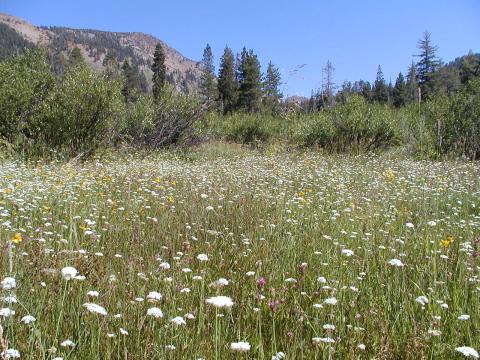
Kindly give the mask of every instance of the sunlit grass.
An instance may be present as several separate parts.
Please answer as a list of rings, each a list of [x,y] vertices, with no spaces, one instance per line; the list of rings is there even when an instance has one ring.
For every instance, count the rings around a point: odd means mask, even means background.
[[[34,166],[5,161],[0,164],[0,236],[3,244],[2,259],[3,279],[8,276],[16,279],[16,287],[3,287],[2,350],[17,349],[23,359],[114,359],[197,359],[256,358],[260,359],[303,358],[417,358],[450,359],[464,356],[455,348],[463,346],[480,349],[480,210],[480,166],[472,163],[436,163],[374,157],[329,157],[316,154],[264,155],[233,148],[223,157],[217,147],[197,154],[161,154],[94,160],[81,164],[52,163]],[[13,272],[9,273],[8,243],[12,244]],[[26,314],[35,317],[35,322],[20,321]],[[15,310],[15,315],[9,317],[5,309]],[[8,296],[16,296],[17,304]]]

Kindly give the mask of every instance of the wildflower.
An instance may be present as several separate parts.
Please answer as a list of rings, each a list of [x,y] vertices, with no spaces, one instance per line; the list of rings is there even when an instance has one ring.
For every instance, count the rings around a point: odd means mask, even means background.
[[[249,351],[251,347],[249,343],[247,342],[232,342],[231,345],[231,349],[232,351],[241,352],[247,352]]]
[[[470,319],[470,315],[464,314],[463,314],[459,316],[458,319],[458,320],[465,321]]]
[[[151,316],[157,318],[163,318],[163,312],[157,307],[152,307],[147,310],[147,316]]]
[[[342,249],[341,253],[346,256],[349,257],[354,255],[354,252],[352,250],[346,249]]]
[[[325,277],[320,276],[320,277],[317,278],[317,282],[322,283],[326,283],[327,281]]]
[[[0,311],[0,317],[1,317],[5,318],[10,317],[15,315],[15,311],[9,308],[1,308]]]
[[[271,360],[279,360],[286,359],[286,354],[283,352],[278,352],[274,355],[273,355]]]
[[[2,358],[7,359],[20,358],[20,353],[18,350],[14,349],[7,349],[1,353]]]
[[[440,241],[440,246],[444,248],[448,248],[454,241],[453,237],[451,236],[447,236],[446,238]]]
[[[441,336],[442,332],[439,330],[429,329],[428,331],[428,335],[429,334],[433,336]]]
[[[254,271],[250,271],[245,274],[248,278],[249,277],[255,276],[255,272]]]
[[[213,283],[213,284],[218,287],[221,287],[226,286],[230,283],[229,282],[227,279],[223,278],[220,278]]]
[[[166,345],[165,348],[167,350],[176,350],[176,347],[175,346],[170,344],[171,345]]]
[[[147,300],[151,301],[152,302],[158,301],[162,299],[162,295],[159,293],[155,291],[151,291],[147,296]]]
[[[432,220],[433,221],[429,221],[427,224],[430,226],[432,226],[432,227],[437,225],[437,223],[436,222]]]
[[[92,290],[87,292],[87,296],[92,297],[97,297],[99,296],[99,292],[98,291],[94,291]]]
[[[74,342],[70,340],[67,340],[63,341],[60,345],[60,346],[65,347],[74,347],[76,346]]]
[[[471,357],[477,359],[479,358],[479,356],[478,352],[474,349],[470,347],[466,346],[461,346],[463,347],[458,347],[454,349],[458,352],[459,352],[466,357]]]
[[[336,305],[338,302],[336,298],[335,297],[331,297],[324,300],[324,302],[325,304],[330,305]]]
[[[414,228],[414,224],[410,222],[409,222],[404,225],[408,228],[412,228],[413,229]]]
[[[401,260],[397,259],[392,259],[388,261],[388,265],[399,267],[403,267],[404,265]]]
[[[323,327],[324,330],[335,330],[336,327],[334,325],[330,324],[324,324]]]
[[[364,349],[365,351],[366,347],[363,343],[359,344],[357,346],[358,349],[363,351]]]
[[[257,285],[258,289],[261,289],[265,286],[267,282],[265,278],[264,277],[260,277],[257,281]]]
[[[21,318],[23,319],[19,320],[23,323],[28,324],[32,323],[36,321],[35,317],[34,317],[30,315],[27,315]]]
[[[205,254],[199,254],[198,256],[197,254],[197,259],[200,261],[207,261],[209,260],[207,255]]]
[[[234,304],[231,298],[226,296],[216,296],[207,299],[204,301],[208,304],[210,304],[218,308],[231,308]]]
[[[8,290],[12,289],[16,287],[16,282],[15,278],[11,277],[7,277],[3,279],[1,283],[2,289],[7,290]]]
[[[416,303],[417,302],[423,306],[424,306],[429,303],[429,299],[427,297],[423,296],[420,296],[415,299]]]
[[[163,262],[160,264],[160,268],[166,270],[170,269],[170,264],[167,262]]]
[[[89,311],[100,315],[105,316],[107,315],[107,312],[104,307],[94,303],[86,303],[82,305]]]
[[[322,338],[318,337],[311,338],[314,343],[318,344],[322,342],[323,343],[335,343],[335,340],[329,337]]]
[[[178,316],[173,318],[169,321],[178,326],[186,325],[186,323],[184,319],[182,317]]]
[[[20,233],[16,233],[12,238],[11,240],[14,244],[18,244],[23,241],[22,236]]]
[[[393,181],[395,178],[394,172],[393,172],[391,168],[390,168],[386,171],[385,176],[388,181]]]
[[[127,334],[128,336],[128,331],[122,328],[119,329],[121,334],[126,336]]]
[[[67,266],[62,269],[61,272],[63,278],[68,281],[69,280],[73,279],[77,276],[78,272],[74,267]]]

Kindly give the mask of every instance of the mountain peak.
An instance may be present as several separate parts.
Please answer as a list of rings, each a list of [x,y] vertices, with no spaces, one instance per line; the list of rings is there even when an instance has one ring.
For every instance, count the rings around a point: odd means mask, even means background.
[[[140,32],[113,32],[90,29],[74,29],[66,27],[58,27],[36,26],[20,18],[8,14],[0,13],[0,22],[12,28],[26,40],[38,46],[46,46],[54,52],[66,54],[75,47],[79,48],[87,62],[94,70],[100,71],[104,70],[103,60],[107,52],[112,52],[119,64],[127,59],[142,72],[151,87],[151,74],[150,65],[153,59],[153,55],[157,42],[162,45],[165,55],[165,62],[167,70],[167,79],[174,84],[179,91],[190,93],[197,92],[201,74],[201,68],[200,63],[187,58],[178,51],[163,41],[151,35]]]

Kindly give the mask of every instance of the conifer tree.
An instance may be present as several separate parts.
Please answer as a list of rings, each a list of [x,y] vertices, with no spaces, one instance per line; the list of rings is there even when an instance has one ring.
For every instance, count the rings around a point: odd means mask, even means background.
[[[217,98],[217,87],[215,74],[215,70],[213,62],[213,54],[211,48],[209,44],[207,44],[203,54],[202,64],[201,87],[200,91],[206,102],[210,102]]]
[[[281,82],[281,77],[279,69],[273,65],[270,60],[267,70],[265,78],[263,85],[263,103],[266,108],[274,114],[278,113],[280,109],[280,101],[283,95],[281,93],[279,89]]]
[[[219,97],[224,113],[230,112],[234,110],[236,105],[237,97],[237,84],[235,70],[235,62],[233,53],[231,49],[227,46],[224,51],[222,58],[221,58],[217,85],[218,89]]]
[[[407,102],[407,89],[404,77],[402,73],[400,72],[396,80],[395,85],[393,89],[392,96],[393,100],[393,104],[396,108],[397,107],[405,106]]]
[[[139,78],[138,73],[135,69],[131,67],[127,59],[125,59],[122,67],[122,71],[124,80],[124,84],[121,91],[123,95],[126,102],[130,101],[135,100],[135,94],[139,89]]]
[[[406,83],[407,103],[414,103],[418,101],[418,86],[416,70],[416,66],[413,60],[408,70],[407,79]]]
[[[83,57],[79,48],[75,46],[70,52],[68,61],[68,65],[70,66],[74,66],[85,63],[85,61]]]
[[[388,88],[384,79],[383,73],[380,64],[378,67],[376,79],[374,85],[373,92],[373,96],[374,100],[378,102],[383,104],[388,103],[388,99],[389,95],[388,92]]]
[[[239,76],[239,84],[238,107],[247,111],[252,112],[260,110],[261,98],[261,71],[260,64],[257,57],[253,52],[253,50],[246,52],[245,47],[242,53]]]
[[[155,50],[154,55],[153,63],[151,69],[153,71],[153,75],[152,79],[153,81],[153,85],[152,90],[154,99],[158,98],[165,84],[166,78],[165,55],[163,51],[161,43],[157,43]]]
[[[428,99],[433,94],[434,88],[434,75],[441,63],[440,62],[436,55],[437,47],[431,44],[430,33],[425,31],[422,39],[418,41],[417,47],[421,52],[417,55],[420,59],[417,65],[417,79],[422,95],[422,99]]]

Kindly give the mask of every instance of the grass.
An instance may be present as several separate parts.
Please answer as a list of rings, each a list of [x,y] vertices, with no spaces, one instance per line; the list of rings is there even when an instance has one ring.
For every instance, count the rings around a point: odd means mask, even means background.
[[[23,359],[114,359],[248,359],[268,359],[282,351],[288,359],[317,358],[456,359],[463,355],[454,349],[465,345],[480,350],[480,262],[480,165],[460,162],[420,162],[376,156],[342,157],[312,153],[266,154],[234,148],[222,156],[223,144],[194,154],[168,153],[107,157],[80,164],[67,163],[29,164],[4,160],[0,163],[0,236],[4,250],[0,255],[3,274],[16,278],[16,289],[2,289],[3,307],[13,309],[16,315],[2,318],[2,348],[18,349]],[[230,308],[217,308],[205,300],[218,295],[229,296],[235,304]],[[64,280],[59,270],[67,266],[75,267],[85,280]],[[16,233],[21,233],[22,241],[12,245],[13,273],[9,273],[8,245]],[[84,303],[97,303],[106,309],[106,316],[89,312]],[[231,342],[249,342],[249,352],[231,351]],[[162,318],[147,316],[147,309],[157,307],[164,313]],[[37,321],[26,325],[20,321],[24,315],[33,315]],[[161,300],[151,301],[147,295],[154,290],[162,295]],[[170,320],[180,315],[187,324],[178,326]],[[388,264],[393,259],[401,260],[402,268]],[[91,290],[98,291],[98,298],[86,295]],[[61,346],[65,340],[71,340],[75,346]],[[199,254],[206,254],[209,261],[199,261]],[[425,296],[429,302],[421,305],[419,296]],[[14,294],[18,303],[4,298]],[[459,315],[469,315],[469,320],[459,320]]]

